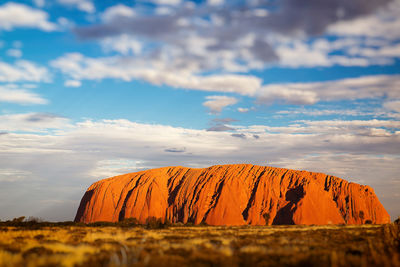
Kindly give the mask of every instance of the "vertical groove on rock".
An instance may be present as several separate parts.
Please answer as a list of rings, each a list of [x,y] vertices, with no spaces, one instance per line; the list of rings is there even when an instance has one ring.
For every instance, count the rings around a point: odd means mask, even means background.
[[[256,179],[256,181],[251,191],[251,193],[250,197],[248,201],[248,203],[244,211],[242,212],[243,218],[246,222],[248,219],[248,214],[249,210],[253,203],[252,203],[254,200],[256,192],[258,188],[259,183],[262,176],[265,172],[265,170],[262,170],[260,174]]]
[[[123,205],[122,203],[122,207],[119,213],[118,219],[120,220],[118,221],[123,221],[121,220],[125,219],[125,215],[126,205],[131,195],[133,190],[135,189],[133,188],[130,190],[129,190],[126,196]]]
[[[224,180],[220,180],[219,184],[215,186],[217,187],[214,187],[218,189],[214,190],[214,193],[211,199],[211,203],[210,203],[207,211],[203,217],[202,221],[203,220],[207,220],[206,219],[208,215],[217,204],[220,194],[222,190],[222,187],[224,183]]]

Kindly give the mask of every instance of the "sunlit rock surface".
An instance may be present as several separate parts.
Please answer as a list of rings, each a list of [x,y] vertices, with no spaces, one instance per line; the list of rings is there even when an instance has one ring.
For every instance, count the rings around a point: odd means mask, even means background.
[[[235,164],[233,165],[219,165],[201,169],[178,167],[167,167],[132,173],[101,180],[90,186],[83,197],[76,215],[75,221],[88,223],[99,221],[118,221],[128,218],[136,218],[144,224],[149,216],[172,222],[193,223],[198,224],[204,222],[210,225],[239,225],[304,224],[308,225],[339,224],[389,223],[390,218],[387,212],[379,201],[371,187],[348,182],[336,177],[319,173],[245,164]]]

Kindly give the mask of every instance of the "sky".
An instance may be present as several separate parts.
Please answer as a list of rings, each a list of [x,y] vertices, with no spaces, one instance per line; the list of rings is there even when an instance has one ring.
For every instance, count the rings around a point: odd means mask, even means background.
[[[226,0],[189,1],[181,0],[114,1],[108,0],[44,0],[4,1],[0,2],[0,221],[20,216],[33,216],[52,221],[73,220],[81,198],[89,185],[98,180],[120,174],[164,166],[206,167],[218,164],[246,163],[327,173],[354,182],[372,186],[393,220],[400,216],[400,73],[400,0],[306,0],[250,0],[246,1]]]

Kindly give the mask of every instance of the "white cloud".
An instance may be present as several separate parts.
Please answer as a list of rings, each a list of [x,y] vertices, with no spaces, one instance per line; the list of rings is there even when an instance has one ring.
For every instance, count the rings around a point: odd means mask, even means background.
[[[364,16],[348,21],[340,21],[328,27],[328,32],[334,34],[341,36],[361,36],[377,38],[383,38],[393,40],[400,38],[400,33],[398,29],[400,28],[400,1],[396,0],[391,2],[387,7],[380,10],[376,13],[374,13],[368,16]]]
[[[213,6],[218,6],[224,4],[225,0],[207,0],[207,4]]]
[[[135,10],[132,8],[122,4],[118,4],[118,5],[113,6],[106,9],[101,15],[101,19],[105,22],[111,22],[115,19],[120,19],[121,17],[125,17],[127,18],[135,16]]]
[[[0,169],[0,182],[14,182],[24,180],[28,178],[31,174],[31,173],[26,171],[13,169]]]
[[[241,107],[237,108],[238,112],[243,113],[247,113],[249,110],[249,108],[244,108]]]
[[[241,126],[234,126],[237,132],[246,135],[258,134],[260,138],[254,143],[250,142],[244,147],[234,138],[230,138],[230,133],[180,128],[163,125],[137,123],[126,120],[107,120],[97,121],[87,120],[74,124],[70,124],[69,120],[52,114],[40,113],[19,114],[1,115],[0,123],[2,132],[19,131],[41,132],[45,129],[59,129],[54,137],[60,139],[59,143],[51,141],[54,148],[60,149],[64,148],[75,149],[97,154],[100,149],[107,153],[119,151],[119,158],[129,159],[128,155],[137,148],[137,154],[145,158],[137,158],[136,160],[150,161],[152,153],[160,153],[160,158],[167,149],[174,147],[185,147],[184,153],[175,153],[181,155],[189,153],[196,155],[207,153],[210,149],[218,153],[227,153],[226,157],[232,151],[250,149],[247,153],[252,153],[250,147],[260,146],[259,150],[252,151],[256,154],[267,152],[260,147],[274,147],[271,155],[279,151],[276,155],[290,153],[287,149],[293,152],[294,148],[310,147],[306,151],[313,154],[315,151],[358,152],[366,154],[372,153],[369,149],[371,145],[376,145],[373,153],[380,153],[397,154],[400,138],[400,122],[385,120],[348,120],[300,121],[296,124],[283,127],[274,127],[265,125]],[[389,133],[382,138],[375,135],[365,135],[365,130],[376,129],[378,128],[385,130]],[[22,146],[27,145],[17,142],[13,146]],[[25,136],[22,133],[9,137]],[[226,143],[220,141],[227,138]],[[147,154],[145,149],[150,149]]]
[[[307,11],[294,12],[298,7],[292,3],[284,2],[281,7],[279,2],[276,9],[266,9],[262,2],[244,3],[240,5],[234,2],[218,0],[207,1],[197,5],[192,2],[185,2],[178,0],[154,0],[156,7],[134,9],[124,5],[112,6],[103,13],[103,24],[77,28],[75,32],[82,38],[99,39],[125,34],[133,38],[143,38],[143,46],[148,49],[146,55],[142,55],[142,60],[170,62],[170,69],[184,69],[197,73],[209,73],[215,71],[235,73],[264,68],[268,66],[275,65],[295,68],[319,66],[327,67],[336,65],[343,66],[391,65],[398,56],[397,50],[392,47],[398,38],[393,36],[389,38],[381,31],[387,23],[394,24],[384,31],[394,34],[399,26],[387,21],[400,20],[399,12],[391,7],[377,11],[387,3],[375,2],[366,8],[356,8],[345,5],[346,17],[364,18],[369,16],[375,19],[370,25],[380,24],[379,29],[374,30],[375,34],[370,36],[347,34],[340,30],[327,32],[336,37],[328,39],[324,32],[327,27],[338,20],[333,9],[318,10],[317,6],[311,5]],[[370,49],[380,50],[379,54],[371,56],[364,54],[352,54],[347,51],[354,46]],[[387,47],[377,47],[370,43],[385,40]],[[292,16],[296,23],[289,23],[283,15]],[[321,16],[309,16],[310,9],[319,12]],[[335,1],[331,6],[342,6],[340,2]],[[345,44],[350,38],[354,44]],[[225,4],[222,12],[220,4]],[[343,27],[353,29],[352,25]],[[177,5],[182,2],[178,7],[170,5]],[[370,27],[365,27],[367,32]],[[345,23],[350,23],[348,19]]]
[[[47,68],[39,66],[29,61],[23,60],[19,60],[13,65],[0,61],[0,82],[17,82],[21,81],[40,82],[48,82],[50,79],[50,75]]]
[[[90,0],[57,0],[58,2],[59,3],[63,5],[76,7],[78,9],[85,12],[90,13],[94,13],[95,11],[95,7],[92,1]]]
[[[326,127],[324,126],[335,127],[375,127],[396,128],[400,128],[400,121],[380,120],[374,119],[372,120],[352,120],[348,121],[338,120],[334,120],[312,121],[304,121],[308,124],[306,125],[315,126],[321,126]]]
[[[105,178],[128,173],[136,172],[147,168],[142,161],[127,159],[119,158],[117,159],[113,159],[101,160],[96,163],[96,167],[88,174],[95,179],[99,179],[100,176]]]
[[[173,13],[174,11],[174,9],[169,6],[159,6],[154,10],[155,14],[160,15],[169,15]]]
[[[219,113],[221,112],[223,108],[236,104],[239,101],[234,97],[232,97],[215,95],[213,96],[208,96],[206,97],[207,101],[206,101],[202,104],[209,109],[211,113]]]
[[[8,56],[18,58],[22,57],[22,51],[18,49],[8,49],[6,52],[6,53]]]
[[[394,111],[400,113],[400,100],[392,100],[394,101],[390,101],[384,102],[384,103],[383,107],[391,111]]]
[[[67,87],[79,87],[83,84],[79,81],[77,80],[68,80],[64,82],[64,86]]]
[[[57,29],[57,25],[53,23],[48,20],[49,15],[45,12],[41,10],[32,8],[26,5],[10,2],[0,6],[0,29],[8,30],[12,30],[19,27],[26,28],[35,28],[40,29],[44,31],[54,31]]]
[[[371,40],[367,42],[361,38],[356,38],[344,37],[333,41],[329,41],[323,37],[310,42],[307,40],[281,40],[275,41],[275,50],[279,58],[279,64],[284,66],[293,68],[304,67],[314,67],[318,66],[329,67],[337,65],[342,66],[359,66],[364,67],[372,65],[388,65],[393,63],[393,58],[399,58],[399,44],[381,43],[378,45]],[[341,55],[336,54],[340,51]]]
[[[256,9],[254,10],[253,10],[252,14],[257,17],[265,17],[269,15],[269,14],[268,10],[264,9]]]
[[[328,53],[343,48],[342,52],[344,56],[328,56],[331,65],[357,66],[382,65],[394,64],[394,58],[400,58],[400,47],[398,43],[400,36],[400,32],[396,29],[400,28],[400,0],[395,0],[385,7],[378,10],[370,15],[355,18],[357,19],[340,21],[329,26],[326,33],[335,35],[339,37],[339,41],[343,39],[351,39],[355,41],[353,45],[345,47],[334,47],[330,46]],[[333,40],[332,44],[339,42]]]
[[[105,38],[101,41],[101,45],[102,45],[104,50],[107,51],[115,51],[120,53],[123,55],[134,54],[132,55],[140,54],[142,50],[142,44],[136,39],[126,34],[125,34],[115,37],[109,37]]]
[[[283,100],[290,103],[301,105],[307,105],[314,104],[320,100],[318,97],[316,92],[309,90],[303,90],[295,88],[297,87],[301,87],[301,84],[292,84],[292,86],[286,85],[272,85],[264,86],[258,98],[260,102],[268,104],[276,100]]]
[[[354,145],[359,142],[363,143],[362,139],[366,140],[371,138],[375,138],[375,141],[379,141],[379,138],[392,138],[396,139],[400,137],[398,129],[400,129],[400,122],[393,120],[380,120],[374,119],[372,120],[327,120],[313,121],[301,120],[287,126],[276,127],[264,126],[252,126],[256,132],[265,131],[277,134],[304,134],[326,136],[328,142],[339,142],[343,142],[343,144]]]
[[[378,47],[370,48],[372,47],[364,47],[356,46],[349,49],[348,53],[356,56],[360,56],[372,58],[396,58],[400,57],[400,44],[389,44],[387,45],[382,45]]]
[[[45,0],[33,0],[33,2],[36,6],[41,8],[45,6]]]
[[[274,84],[263,86],[258,95],[258,102],[268,104],[278,100],[296,104],[314,104],[320,101],[352,100],[361,99],[369,99],[382,97],[386,96],[392,99],[395,98],[400,98],[400,75],[377,75],[373,76],[364,76],[357,78],[352,78],[322,82],[298,83]]]
[[[73,22],[64,17],[59,17],[57,20],[58,23],[61,29],[66,29],[70,28],[75,25],[74,24]]]
[[[306,66],[329,66],[332,64],[329,59],[326,52],[323,50],[312,49],[310,46],[305,43],[299,41],[295,41],[288,44],[283,45],[279,45],[276,49],[276,51],[280,59],[280,64],[291,67]]]
[[[120,79],[125,81],[138,80],[143,80],[156,85],[167,85],[171,87],[206,91],[235,93],[248,96],[255,96],[259,102],[268,104],[278,101],[302,105],[314,104],[320,101],[354,100],[359,99],[372,99],[386,96],[392,99],[400,98],[400,75],[375,75],[320,82],[275,84],[261,86],[262,80],[256,76],[232,74],[217,74],[205,76],[188,71],[171,69],[167,61],[149,61],[139,58],[128,58],[119,56],[98,58],[90,58],[78,53],[72,53],[63,56],[53,61],[52,66],[60,70],[70,78],[74,80],[99,80],[107,78]],[[117,48],[122,52],[126,52],[129,46]]]
[[[5,102],[21,104],[46,104],[48,101],[40,96],[34,93],[28,91],[24,89],[12,88],[0,85],[0,102]]]
[[[62,117],[49,113],[25,113],[23,114],[12,114],[0,115],[0,130],[6,132],[15,131],[34,132],[38,133],[50,129],[64,129],[68,128],[69,119]]]
[[[78,53],[67,54],[55,60],[51,64],[52,66],[59,69],[74,80],[99,80],[109,78],[120,79],[126,81],[137,79],[146,81],[156,85],[161,85],[163,84],[178,88],[218,92],[233,92],[245,95],[254,95],[261,85],[261,79],[254,76],[247,75],[227,74],[217,74],[205,76],[195,75],[189,72],[181,71],[172,71],[170,66],[165,62],[147,62],[146,60],[134,59],[129,59],[122,57],[94,58],[86,57]]]
[[[170,5],[175,6],[180,4],[183,2],[180,0],[151,0],[149,1],[159,5]]]
[[[282,110],[275,113],[279,115],[277,116],[284,115],[296,115],[319,116],[328,116],[332,115],[349,116],[383,116],[387,117],[389,114],[381,112],[377,110],[370,111],[366,111],[360,110],[356,108],[352,109],[326,109],[312,108],[314,109],[298,108],[300,109]]]

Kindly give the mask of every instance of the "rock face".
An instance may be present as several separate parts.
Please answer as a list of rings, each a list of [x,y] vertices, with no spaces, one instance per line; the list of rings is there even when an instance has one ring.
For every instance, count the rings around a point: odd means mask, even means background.
[[[371,187],[348,182],[336,177],[318,173],[244,164],[214,166],[202,169],[179,167],[167,167],[132,173],[101,180],[91,185],[82,198],[75,221],[88,223],[98,221],[117,221],[133,217],[143,223],[151,216],[172,222],[193,223],[197,224],[204,222],[210,225],[239,225],[304,224],[309,225],[338,224],[389,223],[390,218],[387,212],[379,201]]]

